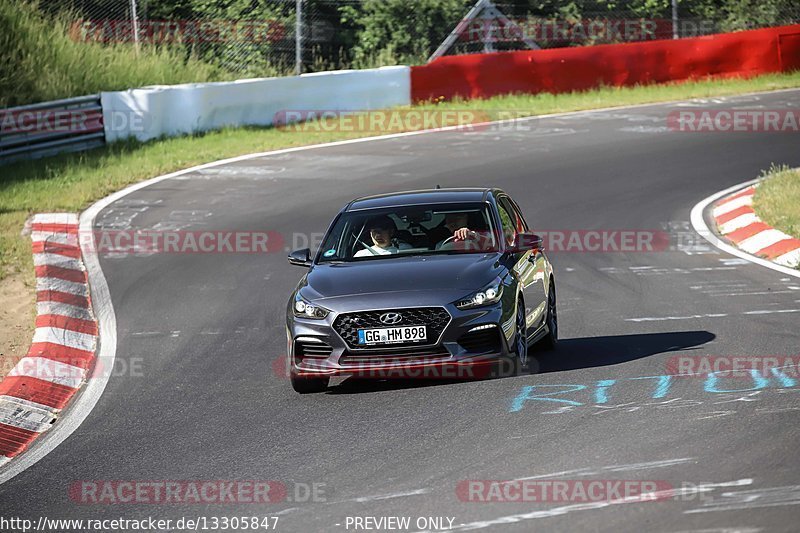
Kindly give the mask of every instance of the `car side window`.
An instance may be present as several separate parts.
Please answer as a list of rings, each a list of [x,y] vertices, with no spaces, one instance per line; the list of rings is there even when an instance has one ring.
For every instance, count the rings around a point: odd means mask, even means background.
[[[498,202],[498,208],[503,232],[507,245],[513,245],[517,234],[516,225],[517,227],[516,218],[506,205],[507,203],[505,198],[501,198],[500,202]]]
[[[509,199],[512,208],[516,216],[517,220],[517,232],[527,232],[530,228],[522,214],[520,209],[518,205],[514,201]]]

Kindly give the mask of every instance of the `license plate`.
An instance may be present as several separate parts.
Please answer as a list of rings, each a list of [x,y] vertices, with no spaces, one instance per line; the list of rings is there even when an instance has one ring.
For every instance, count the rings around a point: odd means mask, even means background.
[[[389,344],[425,341],[427,339],[426,332],[426,326],[405,326],[401,327],[384,328],[368,329],[358,329],[358,341],[359,345]]]

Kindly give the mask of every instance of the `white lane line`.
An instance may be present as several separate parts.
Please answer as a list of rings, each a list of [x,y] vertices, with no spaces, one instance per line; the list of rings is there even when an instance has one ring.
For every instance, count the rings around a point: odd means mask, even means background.
[[[340,500],[326,502],[326,505],[336,505],[344,503],[354,502],[361,503],[393,499],[412,496],[427,494],[431,492],[431,489],[427,488],[423,488],[402,492],[369,496],[358,497]]]
[[[722,234],[726,235],[736,230],[747,226],[760,220],[755,213],[745,213],[729,221],[719,225],[719,230]]]
[[[623,321],[640,322],[664,321],[677,320],[685,320],[705,318],[718,318],[730,316],[728,313],[718,313],[714,314],[704,314],[681,316],[646,317],[627,318]],[[772,310],[753,310],[740,313],[742,315],[759,315],[774,314],[795,313],[799,313],[800,309],[774,309]]]
[[[709,292],[703,291],[704,294],[708,294],[710,296],[748,296],[763,295],[784,294],[793,293],[793,291],[787,291],[770,291],[748,292],[735,292],[727,293],[713,292]]]
[[[732,491],[723,493],[720,498],[708,502],[704,502],[701,507],[684,511],[684,514],[690,514],[710,512],[742,510],[791,505],[800,505],[800,485],[790,485],[740,491]]]
[[[712,492],[718,488],[737,487],[752,485],[754,480],[747,478],[728,482],[699,484],[697,485],[659,491],[603,501],[567,505],[539,511],[502,516],[491,519],[459,524],[449,529],[449,531],[465,531],[499,527],[524,521],[565,515],[571,512],[602,509],[615,505],[643,503],[647,503],[700,493]]]
[[[48,314],[64,316],[77,319],[93,321],[94,317],[89,309],[75,306],[64,303],[51,301],[42,301],[37,303],[37,315],[48,315]]]
[[[708,281],[704,281],[702,284],[689,286],[691,290],[711,289],[722,289],[748,287],[752,286],[751,283],[732,280],[717,280],[719,281],[710,280]]]
[[[730,200],[723,203],[713,209],[713,215],[715,218],[734,210],[744,206],[751,206],[753,202],[754,193],[753,193]]]
[[[45,358],[28,356],[21,359],[13,369],[9,372],[8,376],[22,376],[31,377],[77,389],[81,386],[85,378],[86,371],[82,368],[61,362]]]
[[[97,366],[110,369],[114,366],[117,338],[116,319],[107,282],[96,254],[90,252],[96,249],[93,233],[96,216],[106,207],[132,193],[165,180],[186,175],[196,171],[259,158],[331,147],[401,138],[462,128],[461,126],[392,134],[304,146],[251,154],[215,161],[163,175],[132,185],[96,202],[79,216],[79,234],[93,236],[80,243],[89,277],[93,298],[93,306],[102,335],[96,360]],[[76,430],[87,417],[105,389],[111,373],[106,372],[99,376],[94,376],[72,401],[70,408],[53,430],[33,443],[25,453],[15,459],[14,463],[0,472],[0,484],[4,483],[40,460]],[[661,108],[692,100],[677,100],[666,102],[652,103],[543,115],[496,121],[493,123],[525,122],[565,116],[578,116],[609,111],[653,107]],[[772,95],[799,91],[797,89],[784,89],[775,91],[762,91],[737,95],[741,97],[757,95]]]
[[[2,455],[0,455],[0,467],[1,467],[9,461],[10,461],[10,458],[6,456]]]
[[[661,468],[694,462],[696,458],[678,458],[676,459],[672,459],[648,462],[628,464],[605,467],[604,470],[615,472],[623,472],[656,468]]]
[[[46,291],[50,290],[72,294],[85,297],[89,296],[89,292],[88,285],[84,283],[64,280],[58,278],[36,277],[36,291]]]
[[[672,459],[639,463],[606,466],[598,468],[585,467],[587,468],[574,469],[547,474],[517,478],[509,482],[539,479],[550,479],[569,475],[586,476],[590,476],[599,474],[603,472],[622,472],[667,467],[693,462],[695,458],[680,458],[676,459]]]
[[[738,412],[729,410],[727,411],[716,411],[705,413],[705,415],[694,419],[698,421],[702,420],[706,420],[724,417],[725,416],[729,416]]]
[[[729,316],[725,313],[717,313],[715,314],[700,314],[684,316],[647,317],[631,318],[624,319],[625,321],[638,322],[665,321],[674,320],[685,320],[705,318],[719,318]]]
[[[42,404],[6,395],[0,396],[0,423],[21,429],[41,433],[50,429],[53,420],[57,417],[59,410]]]
[[[63,345],[68,347],[86,351],[94,351],[96,343],[96,336],[54,327],[39,327],[35,329],[32,343],[37,343],[42,342]]]
[[[758,183],[761,179],[754,179],[718,192],[706,198],[699,202],[692,208],[690,218],[692,226],[696,232],[713,245],[722,251],[750,262],[776,271],[793,277],[800,278],[800,271],[795,269],[760,258],[754,256],[742,251],[735,247],[730,245],[719,238],[710,229],[706,223],[703,215],[706,208],[712,203],[723,197],[728,195],[748,186]]]
[[[704,289],[700,290],[701,294],[707,294],[711,295],[723,293],[743,293],[753,289],[749,286],[743,287],[732,287],[718,286],[720,287]],[[696,288],[692,290],[697,290]]]
[[[601,267],[596,270],[610,274],[634,274],[638,276],[677,274],[691,274],[691,272],[720,271],[726,271],[737,270],[738,266],[716,266],[714,267],[673,268],[657,268],[651,267],[646,270],[637,270],[625,269],[617,267]]]
[[[754,254],[769,246],[786,239],[791,238],[790,236],[776,229],[767,229],[769,230],[764,230],[736,244],[739,248]]]
[[[792,313],[796,313],[800,312],[800,309],[779,309],[777,310],[757,310],[744,312],[741,314],[748,315],[758,315],[771,314]]]
[[[343,500],[346,501],[360,502],[359,503],[375,501],[392,499],[410,496],[426,494],[432,491],[429,489],[424,488],[422,489],[417,489],[405,492],[381,495],[358,497],[351,500]]]

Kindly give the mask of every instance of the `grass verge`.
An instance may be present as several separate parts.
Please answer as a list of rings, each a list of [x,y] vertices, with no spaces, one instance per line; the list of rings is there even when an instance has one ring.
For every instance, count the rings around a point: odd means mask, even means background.
[[[767,177],[756,190],[753,201],[753,208],[761,219],[771,226],[783,232],[796,238],[800,238],[800,169],[792,169],[784,167],[775,167],[764,173]]]
[[[0,76],[0,108],[70,97],[150,85],[211,81],[228,79],[234,76],[212,65],[193,58],[184,59],[178,52],[165,48],[143,47],[138,51],[128,43],[110,45],[86,41],[79,38],[78,26],[70,26],[67,17],[45,16],[38,10],[36,1],[0,0]]]
[[[142,144],[133,141],[117,143],[84,153],[63,155],[40,160],[20,162],[0,168],[0,280],[10,273],[21,272],[32,280],[32,261],[29,241],[20,234],[26,219],[36,212],[61,211],[78,212],[93,202],[127,185],[158,175],[219,159],[255,152],[369,136],[387,131],[353,131],[321,125],[321,127],[302,127],[302,134],[291,128],[248,128],[230,129],[199,135],[160,140]],[[561,94],[511,95],[483,100],[436,102],[415,106],[415,110],[473,110],[477,120],[496,118],[501,111],[513,111],[516,116],[544,114],[625,105],[800,87],[800,72],[743,79],[706,80],[683,83],[622,88],[602,88],[585,92]],[[390,132],[404,131],[402,126]]]

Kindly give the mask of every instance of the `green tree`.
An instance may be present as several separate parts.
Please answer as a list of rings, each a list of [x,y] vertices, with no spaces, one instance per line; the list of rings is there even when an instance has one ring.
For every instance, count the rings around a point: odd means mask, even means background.
[[[364,0],[360,6],[349,5],[341,7],[342,23],[355,28],[355,44],[352,50],[353,64],[357,67],[390,64],[422,63],[427,57],[447,36],[475,2],[471,0]]]

